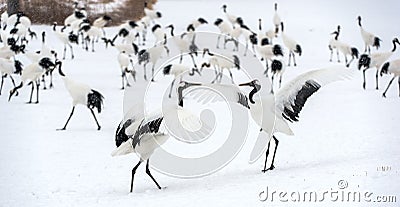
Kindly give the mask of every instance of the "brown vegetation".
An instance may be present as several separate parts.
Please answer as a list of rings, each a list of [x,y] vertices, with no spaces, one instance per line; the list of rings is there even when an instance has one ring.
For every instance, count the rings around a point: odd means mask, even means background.
[[[112,19],[111,25],[117,25],[126,20],[138,20],[145,14],[143,12],[145,0],[82,0],[78,2],[85,7],[88,13],[89,19],[93,21],[96,18],[106,14],[110,16]],[[22,11],[31,19],[34,24],[51,24],[55,22],[62,24],[66,17],[72,14],[74,0],[20,0],[20,11]],[[149,9],[153,4],[157,2],[157,0],[147,0]],[[4,5],[6,5],[6,0],[0,1]],[[8,8],[5,7],[1,8],[1,12]],[[123,1],[123,5],[116,4]],[[110,7],[114,5],[114,8]]]

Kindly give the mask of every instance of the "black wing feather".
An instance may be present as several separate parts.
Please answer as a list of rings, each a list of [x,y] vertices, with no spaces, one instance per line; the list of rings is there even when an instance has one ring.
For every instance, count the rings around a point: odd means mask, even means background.
[[[313,80],[309,80],[305,82],[305,83],[302,87],[298,92],[294,101],[294,104],[291,105],[291,109],[285,106],[282,115],[284,118],[291,122],[296,121],[298,121],[299,115],[299,114],[308,98],[320,88],[322,86]]]
[[[139,144],[141,136],[148,133],[157,133],[159,130],[159,128],[163,120],[163,117],[160,117],[145,123],[142,122],[135,133],[133,137],[133,141],[132,146],[134,149],[136,145]]]
[[[92,92],[88,94],[88,98],[87,107],[91,109],[96,108],[97,108],[98,113],[101,113],[104,98],[102,94],[97,91],[92,89],[91,91]]]
[[[247,108],[250,109],[248,102],[248,100],[247,96],[242,93],[239,92],[238,95],[238,103]]]

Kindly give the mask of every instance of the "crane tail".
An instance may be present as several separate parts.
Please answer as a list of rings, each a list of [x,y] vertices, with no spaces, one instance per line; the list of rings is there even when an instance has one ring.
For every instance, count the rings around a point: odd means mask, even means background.
[[[114,156],[119,156],[128,154],[134,152],[134,150],[132,146],[132,139],[129,139],[129,140],[121,144],[118,148],[113,151],[112,150],[111,156],[116,157]]]
[[[380,43],[381,39],[379,37],[375,37],[374,40],[373,46],[377,48],[375,49],[379,49],[380,45]]]

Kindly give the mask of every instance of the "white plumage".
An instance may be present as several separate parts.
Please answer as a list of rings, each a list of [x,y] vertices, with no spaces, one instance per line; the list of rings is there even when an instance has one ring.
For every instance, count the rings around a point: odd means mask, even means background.
[[[285,73],[286,66],[284,60],[275,58],[275,59],[272,60],[271,65],[271,74],[272,72],[271,79],[271,93],[274,93],[274,89],[273,91],[274,85],[274,81],[276,76],[279,76],[279,89],[281,86],[282,78],[284,71]]]
[[[135,104],[129,112],[125,115],[123,120],[119,125],[116,132],[115,139],[117,147],[111,154],[113,156],[123,155],[135,152],[139,157],[139,161],[132,171],[131,185],[130,192],[133,192],[133,186],[134,176],[138,167],[143,161],[147,161],[146,166],[146,172],[150,177],[159,189],[161,189],[161,187],[150,173],[149,166],[149,160],[154,151],[167,141],[170,136],[168,133],[166,125],[168,125],[168,129],[171,129],[169,124],[177,124],[183,127],[182,129],[192,132],[192,128],[202,129],[202,121],[188,110],[183,108],[183,104],[178,106],[176,103],[169,102],[163,107],[163,111],[157,110],[152,111],[150,114],[144,114],[144,107],[142,103]],[[203,134],[208,131],[199,130],[198,134]],[[176,115],[183,118],[175,119]],[[191,126],[186,130],[185,126]]]
[[[399,98],[400,96],[400,59],[397,59],[384,63],[381,69],[380,75],[382,76],[384,74],[393,74],[393,76],[391,80],[389,82],[387,87],[382,95],[384,97],[386,97],[386,94],[390,86],[395,78],[398,77],[399,91]]]
[[[53,30],[59,40],[64,46],[63,59],[65,59],[66,54],[67,46],[69,46],[71,53],[71,59],[74,59],[73,47],[70,43],[74,43],[78,44],[78,36],[75,35],[71,33],[68,33],[65,31],[66,27],[65,25],[60,31],[58,31],[56,29],[57,23],[54,23],[53,26]],[[73,36],[75,39],[76,40],[71,40],[72,38]]]
[[[94,20],[96,21],[93,22],[93,26],[94,26],[101,29],[103,33],[103,36],[107,35],[106,34],[104,28],[110,21],[112,21],[111,17],[107,15],[103,15],[105,16],[102,16]]]
[[[128,73],[132,74],[132,75],[135,80],[135,73],[133,66],[133,61],[131,55],[126,53],[127,52],[123,51],[119,53],[117,58],[120,66],[121,72],[122,85],[122,89],[126,88],[125,87],[124,81],[126,80],[128,88],[130,86],[129,82],[127,78],[126,73]],[[132,70],[129,70],[129,64],[132,64]]]
[[[268,61],[272,61],[273,56],[274,57],[283,56],[283,53],[282,48],[280,45],[276,44],[277,45],[261,45],[263,46],[258,45],[256,46],[256,50],[262,60],[265,59],[266,69],[265,73],[267,76],[268,78],[268,72],[269,68]]]
[[[200,71],[199,73],[198,69],[192,68],[186,65],[180,64],[169,64],[163,68],[163,74],[166,75],[173,75],[174,77],[174,78],[170,86],[169,98],[171,98],[171,94],[173,89],[174,84],[178,76],[179,77],[180,75],[180,82],[182,82],[183,75],[186,73],[187,73],[191,76],[193,76],[196,71],[200,76]]]
[[[154,72],[155,66],[158,60],[160,59],[164,49],[168,54],[169,52],[168,48],[165,47],[165,45],[156,45],[156,46],[146,49],[139,51],[138,56],[138,63],[141,64],[143,63],[144,73],[144,79],[147,80],[146,71],[146,67],[148,63],[152,63],[152,79],[150,80],[154,81]]]
[[[278,8],[278,4],[276,2],[274,5],[274,15],[272,21],[273,19],[273,23],[275,26],[275,33],[278,34],[279,32],[279,27],[281,22],[282,22],[280,17],[277,11],[278,10],[277,6]]]
[[[0,96],[1,94],[4,82],[4,78],[7,76],[9,76],[11,80],[14,87],[16,87],[15,82],[12,76],[14,74],[21,74],[22,70],[22,64],[21,62],[17,60],[13,60],[2,58],[0,58],[0,73],[1,77]]]
[[[370,47],[372,46],[377,48],[375,49],[379,49],[380,45],[380,38],[373,34],[367,31],[362,27],[361,20],[361,16],[358,16],[357,21],[358,19],[358,23],[360,30],[361,35],[365,45],[365,49],[364,52],[366,52],[370,53]]]
[[[162,16],[161,12],[160,12],[156,10],[147,8],[147,3],[145,3],[144,12],[146,17],[147,16],[150,20],[155,21],[153,20],[158,19],[162,17]]]
[[[223,71],[226,70],[229,72],[231,79],[232,83],[234,83],[232,71],[231,71],[233,68],[240,69],[240,61],[237,55],[233,54],[221,54],[215,55],[217,54],[210,53],[209,49],[205,48],[203,54],[203,58],[205,54],[208,54],[209,58],[208,59],[208,63],[206,62],[202,64],[200,71],[205,67],[209,67],[213,66],[216,76],[212,83],[217,82],[215,81],[221,82],[223,74]]]
[[[337,62],[340,62],[339,53],[339,51],[337,47],[338,47],[338,39],[340,32],[340,25],[338,25],[337,29],[338,30],[330,34],[332,35],[336,35],[332,37],[331,38],[329,42],[328,47],[331,52],[330,57],[330,62],[332,62],[332,58],[334,50],[336,49],[337,57]]]
[[[54,64],[50,59],[45,57],[40,60],[40,61],[32,63],[22,70],[21,79],[21,83],[10,91],[9,100],[9,101],[16,92],[18,95],[18,89],[22,88],[25,82],[26,83],[29,79],[29,84],[31,84],[31,92],[30,99],[28,103],[32,103],[32,100],[33,92],[36,85],[36,92],[37,92],[36,96],[37,98],[35,104],[39,103],[39,86],[40,82],[39,78],[47,71],[53,68]]]
[[[287,122],[298,121],[298,116],[307,99],[321,87],[332,82],[349,78],[353,73],[352,71],[344,68],[330,68],[311,71],[303,74],[297,77],[286,84],[274,95],[271,94],[264,97],[257,95],[262,88],[257,79],[247,83],[241,84],[238,86],[249,86],[253,88],[244,99],[244,93],[236,85],[230,85],[218,86],[218,84],[201,84],[202,86],[206,85],[206,88],[211,88],[223,94],[225,100],[232,102],[238,103],[249,109],[252,117],[259,127],[268,134],[268,143],[273,136],[275,143],[275,150],[271,165],[267,170],[265,161],[264,171],[274,169],[273,165],[275,156],[276,149],[278,141],[273,134],[280,132],[289,135],[294,135]],[[193,97],[200,101],[206,100],[211,101],[221,100],[220,96],[215,93],[210,93],[209,90],[194,90],[195,95]],[[266,158],[267,161],[269,150],[269,143]]]
[[[359,71],[362,67],[364,67],[363,72],[363,87],[365,90],[366,86],[366,81],[365,74],[367,69],[374,67],[376,68],[376,90],[380,89],[379,88],[378,81],[378,76],[379,70],[383,64],[385,62],[391,57],[396,50],[396,44],[400,44],[399,40],[396,38],[392,39],[393,48],[391,51],[383,52],[377,52],[369,54],[362,54],[359,60],[358,67]]]
[[[238,23],[237,21],[238,17],[237,16],[232,14],[228,12],[227,11],[227,5],[224,4],[221,8],[222,8],[224,13],[225,13],[226,19],[230,22],[232,26],[234,26]]]
[[[3,28],[7,25],[7,21],[9,16],[7,12],[7,10],[6,10],[1,14],[0,19],[1,24],[0,27]]]
[[[159,24],[157,24],[153,26],[152,31],[153,36],[154,34],[155,40],[154,45],[160,44],[164,44],[165,45],[167,41],[167,36],[165,32],[161,27]]]
[[[82,9],[75,9],[73,14],[69,15],[71,16],[66,17],[64,21],[64,25],[67,26],[72,25],[72,23],[78,20],[81,20],[86,18],[87,17],[87,13],[86,10]]]
[[[296,66],[295,55],[294,53],[298,53],[300,57],[302,53],[302,51],[301,46],[293,39],[287,35],[286,34],[284,28],[284,24],[285,23],[281,22],[281,36],[284,44],[289,51],[289,57],[288,66],[290,66],[291,61],[291,57],[292,57],[294,62],[294,66]]]
[[[84,36],[83,37],[85,41],[85,48],[88,52],[88,43],[90,42],[92,46],[92,52],[95,52],[94,45],[94,43],[98,41],[103,35],[101,28],[85,23],[83,24],[82,24],[80,29],[78,30],[80,31],[84,30],[83,31]]]
[[[216,48],[219,48],[219,43],[221,35],[224,35],[224,49],[226,49],[226,43],[227,37],[231,32],[233,30],[232,25],[227,22],[222,20],[223,19],[218,18],[214,23],[215,26],[217,26],[220,32],[220,33],[217,38],[217,41]]]
[[[338,40],[336,43],[338,50],[344,55],[345,59],[345,63],[346,67],[349,67],[352,61],[356,58],[358,58],[359,54],[359,53],[356,47],[351,46],[348,44],[344,42]],[[348,61],[348,56],[351,56],[351,60]]]
[[[87,106],[95,120],[97,126],[97,130],[101,130],[101,126],[100,126],[93,110],[95,107],[100,114],[103,107],[103,99],[104,99],[103,95],[86,84],[75,81],[65,76],[65,75],[62,71],[61,66],[62,68],[62,62],[57,60],[55,64],[58,68],[59,73],[62,77],[65,86],[72,99],[72,110],[63,128],[58,130],[65,130],[74,112],[76,106],[79,104]]]

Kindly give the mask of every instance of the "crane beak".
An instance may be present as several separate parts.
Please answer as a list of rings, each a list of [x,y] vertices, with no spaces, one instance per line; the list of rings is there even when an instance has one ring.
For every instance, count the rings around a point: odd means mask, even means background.
[[[199,83],[192,83],[183,81],[179,84],[181,85],[177,88],[178,96],[178,105],[181,107],[183,107],[183,90],[184,90],[189,87],[191,86],[202,85]]]
[[[252,86],[253,85],[253,81],[249,81],[251,82],[239,84],[239,86]]]
[[[193,72],[197,72],[195,73],[199,74],[200,77],[201,75],[201,74],[199,70],[200,69],[194,68],[193,67]]]

